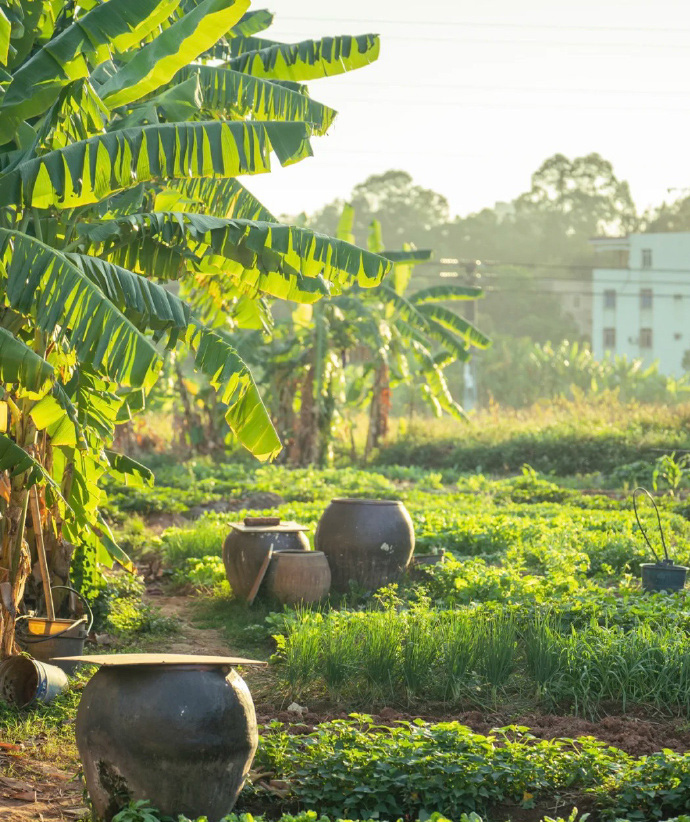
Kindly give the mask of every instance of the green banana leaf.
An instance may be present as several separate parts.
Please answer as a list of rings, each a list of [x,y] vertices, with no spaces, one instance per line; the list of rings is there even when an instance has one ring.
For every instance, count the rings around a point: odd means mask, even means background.
[[[266,29],[272,24],[274,17],[273,13],[265,9],[246,12],[236,25],[232,27],[231,31],[226,35],[229,37],[248,37]]]
[[[104,449],[105,456],[110,466],[110,472],[119,479],[123,480],[125,484],[129,484],[129,477],[134,477],[137,485],[141,486],[145,485],[149,486],[153,486],[154,480],[154,474],[150,469],[137,461],[126,455],[118,453],[110,449]]]
[[[322,135],[330,128],[336,116],[336,111],[314,100],[307,95],[270,81],[232,70],[214,66],[191,66],[180,71],[175,80],[182,81],[196,74],[199,78],[204,107],[223,116],[231,115],[245,117],[250,115],[258,120],[299,121],[308,123],[315,134]]]
[[[206,178],[189,180],[171,180],[168,185],[189,202],[183,208],[177,207],[162,210],[176,210],[208,214],[216,217],[254,220],[274,223],[278,220],[236,179]]]
[[[0,66],[4,67],[8,65],[8,59],[10,44],[11,28],[11,23],[1,6],[0,9]]]
[[[249,370],[227,338],[220,332],[199,325],[190,329],[187,342],[195,352],[195,368],[205,374],[219,394],[221,401],[229,407],[224,417],[242,445],[261,461],[274,458],[281,450],[281,444]]]
[[[96,286],[64,255],[34,238],[17,231],[0,228],[0,269],[7,271],[6,298],[10,306],[21,314],[32,315],[37,326],[47,333],[57,332],[67,339],[81,361],[103,371],[109,378],[126,385],[151,387],[162,362],[155,348],[112,304]]]
[[[71,208],[97,202],[137,183],[168,178],[227,178],[242,174],[262,173],[270,170],[270,154],[273,150],[283,166],[311,156],[307,124],[296,122],[220,122],[216,121],[154,125],[102,134],[20,163],[10,171],[0,174],[0,205]]]
[[[415,342],[412,349],[419,360],[426,382],[426,392],[427,398],[435,409],[444,411],[459,421],[465,420],[467,416],[461,407],[452,397],[444,374],[436,361],[424,347]]]
[[[245,53],[258,51],[262,49],[280,45],[279,43],[271,39],[259,38],[253,36],[237,35],[221,40],[203,55],[203,59],[209,60],[226,62]]]
[[[5,328],[0,328],[0,381],[4,383],[17,383],[23,391],[30,391],[37,395],[43,394],[55,379],[54,369],[48,362]]]
[[[187,328],[190,320],[190,309],[183,301],[160,285],[119,266],[105,260],[87,255],[73,253],[64,255],[71,261],[103,292],[113,305],[132,321],[140,331],[151,329],[158,331],[176,330],[178,333]],[[176,342],[177,334],[173,334],[172,345]]]
[[[480,287],[470,286],[444,285],[437,285],[421,289],[407,297],[411,303],[418,305],[429,302],[437,302],[461,300],[470,300],[484,297],[484,292]]]
[[[164,21],[179,4],[179,0],[110,0],[94,7],[56,37],[51,39],[16,71],[0,106],[0,145],[10,141],[22,120],[44,113],[57,98],[62,88],[72,81],[88,77],[92,68],[109,59],[112,52],[121,53],[139,44],[142,39]]]
[[[130,216],[95,224],[81,224],[77,230],[93,242],[116,241],[119,248],[126,248],[128,243],[133,246],[152,237],[173,246],[185,245],[198,258],[209,257],[213,265],[219,258],[239,264],[246,273],[244,277],[261,290],[274,296],[301,301],[314,301],[323,290],[314,280],[321,278],[330,282],[335,293],[354,282],[365,287],[376,286],[391,268],[391,263],[383,258],[345,242],[304,228],[246,220],[223,219],[182,212],[155,212]],[[107,246],[98,251],[108,256]]]
[[[238,21],[249,6],[249,0],[203,0],[195,9],[174,23],[141,49],[99,88],[99,95],[110,109],[137,101],[170,81],[179,69],[189,64],[218,40],[219,35],[227,31]]]
[[[418,311],[427,318],[433,320],[448,330],[463,338],[474,346],[483,349],[488,348],[492,341],[466,320],[453,312],[439,305],[435,305],[427,303],[424,303],[418,306]]]
[[[226,62],[227,68],[267,79],[277,79],[303,81],[336,75],[363,67],[375,61],[379,55],[380,43],[378,35],[367,34],[356,36],[325,37],[319,40],[308,40],[293,44],[277,44],[244,53]]]
[[[49,480],[48,476],[41,465],[30,455],[5,434],[0,433],[0,471],[8,471],[11,477],[22,473],[27,472],[26,485],[28,487],[44,480]]]

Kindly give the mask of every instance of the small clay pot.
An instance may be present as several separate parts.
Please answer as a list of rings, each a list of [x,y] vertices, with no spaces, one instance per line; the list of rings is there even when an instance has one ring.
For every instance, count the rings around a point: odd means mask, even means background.
[[[264,583],[264,591],[267,595],[276,599],[282,604],[292,605],[299,602],[310,603],[318,602],[329,593],[331,581],[331,574],[328,562],[324,553],[319,551],[281,551],[272,558]]]
[[[258,736],[253,702],[245,683],[235,671],[228,668],[208,666],[135,665],[102,667],[84,688],[76,719],[76,739],[88,792],[98,817],[107,822],[132,800],[147,800],[164,815],[176,818],[181,813],[194,820],[202,815],[215,822],[230,812],[241,789],[256,751]]]
[[[402,502],[394,500],[350,499],[339,498],[332,500],[319,521],[314,538],[315,548],[327,556],[332,576],[331,590],[347,593],[351,582],[367,590],[375,590],[398,579],[409,563],[414,549],[414,529],[409,513]]]

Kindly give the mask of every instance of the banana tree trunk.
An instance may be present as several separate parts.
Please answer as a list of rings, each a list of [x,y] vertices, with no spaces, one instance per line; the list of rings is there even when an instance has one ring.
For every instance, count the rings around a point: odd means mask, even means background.
[[[7,480],[4,485],[6,505],[2,522],[2,543],[0,549],[0,583],[2,583],[0,601],[0,659],[17,654],[20,650],[15,642],[15,622],[24,594],[25,587],[32,570],[31,555],[25,536],[25,527],[29,501],[28,474],[23,473]],[[16,442],[30,453],[35,451],[36,430],[30,417],[28,401],[26,401],[22,413],[17,410],[17,415],[13,422]]]
[[[370,408],[368,431],[364,458],[368,458],[372,450],[377,449],[388,433],[391,402],[390,389],[390,374],[388,364],[382,361],[375,371]]]
[[[301,404],[298,421],[298,426],[295,439],[294,462],[300,466],[307,466],[313,464],[316,460],[318,444],[317,408],[314,397],[315,377],[315,368],[310,365],[307,369],[301,385]]]
[[[3,593],[0,606],[0,658],[4,659],[20,652],[15,640],[15,622],[20,604],[23,598],[26,582],[31,572],[31,560],[29,548],[24,536],[25,525],[28,503],[28,489],[20,487],[13,487],[5,512],[2,552],[0,559],[0,574],[2,574]]]

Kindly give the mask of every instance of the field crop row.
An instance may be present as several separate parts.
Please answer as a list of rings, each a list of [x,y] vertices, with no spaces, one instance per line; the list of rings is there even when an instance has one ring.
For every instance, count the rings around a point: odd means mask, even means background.
[[[454,821],[474,812],[502,821],[508,814],[496,815],[495,806],[507,800],[528,808],[540,800],[558,793],[589,798],[601,820],[657,821],[690,810],[690,755],[668,751],[636,758],[588,737],[549,741],[533,739],[524,728],[507,727],[484,737],[455,722],[430,725],[419,721],[391,727],[371,726],[368,716],[324,724],[308,735],[293,735],[277,723],[263,733],[255,765],[285,781],[289,788],[288,798],[302,807],[318,807],[321,812],[340,818],[425,819],[433,810]],[[240,806],[262,792],[262,788],[246,787]]]
[[[616,704],[624,711],[632,705],[651,705],[668,713],[690,710],[690,646],[687,633],[675,627],[652,627],[643,621],[630,628],[592,624],[577,630],[563,627],[557,612],[478,607],[444,612],[419,606],[406,610],[304,614],[301,619],[288,621],[285,636],[278,636],[278,673],[290,697],[297,699],[326,692],[330,698],[367,706],[393,700],[399,704],[414,701],[456,703],[482,707],[496,698],[496,691],[525,700],[536,697],[543,708],[572,708],[577,713],[595,715],[603,704]]]

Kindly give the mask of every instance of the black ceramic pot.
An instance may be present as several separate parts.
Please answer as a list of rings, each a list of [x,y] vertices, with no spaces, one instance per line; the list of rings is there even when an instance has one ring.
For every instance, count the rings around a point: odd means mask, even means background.
[[[314,541],[316,550],[322,551],[328,559],[332,577],[331,589],[335,591],[347,592],[351,581],[368,590],[375,590],[398,579],[410,561],[414,548],[414,528],[409,514],[402,502],[393,500],[348,499],[333,499],[323,514],[316,529]]]
[[[258,738],[254,705],[244,681],[234,670],[216,666],[137,665],[104,667],[97,672],[84,689],[76,720],[76,736],[87,788],[97,815],[107,821],[132,800],[147,800],[164,815],[174,817],[182,813],[193,820],[202,815],[215,822],[230,812],[240,791],[256,750]]]
[[[243,523],[231,523],[232,529],[225,541],[222,554],[227,577],[234,594],[241,599],[247,598],[271,546],[275,553],[283,551],[307,551],[310,547],[306,534],[307,528],[293,522],[285,522],[274,526],[249,526]]]

